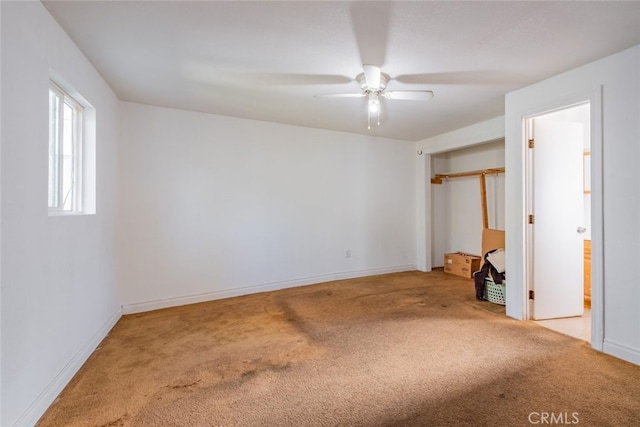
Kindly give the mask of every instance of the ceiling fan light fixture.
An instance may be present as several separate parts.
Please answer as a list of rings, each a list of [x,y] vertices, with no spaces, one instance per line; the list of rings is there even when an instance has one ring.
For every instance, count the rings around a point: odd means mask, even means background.
[[[372,117],[376,117],[377,125],[380,125],[380,102],[378,93],[374,92],[369,93],[368,106],[367,112],[368,114],[368,129],[371,129],[371,125],[370,125]]]
[[[370,93],[369,96],[368,105],[368,109],[370,114],[375,114],[379,112],[380,104],[380,102],[377,93]]]

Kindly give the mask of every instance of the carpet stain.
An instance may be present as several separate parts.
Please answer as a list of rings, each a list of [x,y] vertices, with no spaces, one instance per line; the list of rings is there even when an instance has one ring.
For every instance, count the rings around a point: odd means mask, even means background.
[[[168,385],[166,386],[167,388],[176,389],[183,389],[193,387],[199,384],[200,382],[200,380],[187,384],[172,385]]]
[[[249,370],[242,373],[241,376],[243,379],[249,377],[255,376],[257,372],[255,369],[251,369],[253,370]]]
[[[125,426],[127,421],[129,417],[127,413],[125,415],[115,420],[106,423],[99,426],[100,427],[121,427]]]

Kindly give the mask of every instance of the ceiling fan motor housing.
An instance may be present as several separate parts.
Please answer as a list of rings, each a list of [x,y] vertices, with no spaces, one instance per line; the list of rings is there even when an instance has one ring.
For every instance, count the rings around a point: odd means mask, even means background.
[[[376,93],[380,94],[386,87],[387,83],[390,79],[389,75],[384,73],[380,73],[380,80],[379,87],[375,88],[369,86],[366,81],[365,74],[361,72],[356,78],[356,79],[360,85],[361,89],[367,94],[372,93]]]

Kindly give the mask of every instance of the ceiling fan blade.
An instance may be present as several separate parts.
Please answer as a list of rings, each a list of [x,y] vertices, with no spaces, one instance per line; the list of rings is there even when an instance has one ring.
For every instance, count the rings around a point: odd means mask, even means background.
[[[304,74],[300,74],[284,73],[280,74],[276,73],[258,73],[251,75],[247,74],[244,75],[248,81],[254,82],[258,85],[265,86],[312,85],[343,84],[349,83],[353,81],[353,79],[346,76],[338,75]]]
[[[390,91],[383,94],[386,99],[393,100],[407,100],[426,101],[431,99],[434,97],[434,93],[432,91],[424,90],[418,90],[414,91]]]
[[[472,71],[464,71],[402,75],[396,76],[395,80],[402,83],[417,84],[462,84],[466,85],[481,84],[512,84],[526,82],[526,76],[513,73],[505,73],[504,71],[492,70],[474,70]]]
[[[351,7],[350,14],[352,26],[358,49],[360,54],[361,64],[377,64],[384,67],[389,30],[392,2],[388,1],[356,1]]]
[[[363,65],[364,71],[365,82],[368,87],[369,88],[374,91],[380,89],[381,77],[381,70],[379,67],[372,65]]]
[[[314,96],[317,98],[361,98],[367,96],[363,93],[331,93],[329,94],[318,94]]]
[[[197,82],[220,84],[226,84],[247,87],[294,86],[298,85],[302,86],[317,85],[344,84],[353,83],[353,77],[331,74],[316,74],[282,73],[240,70],[236,69],[222,69],[213,65],[200,62],[185,61],[180,64],[182,72],[188,79]]]

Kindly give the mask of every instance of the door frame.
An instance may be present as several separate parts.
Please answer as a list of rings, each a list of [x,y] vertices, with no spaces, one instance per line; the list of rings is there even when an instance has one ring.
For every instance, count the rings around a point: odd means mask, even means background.
[[[529,135],[528,122],[535,117],[586,103],[590,103],[591,153],[591,229],[592,251],[591,294],[592,298],[591,307],[591,346],[596,349],[602,351],[604,340],[604,252],[603,239],[604,235],[603,212],[603,178],[602,161],[603,157],[602,136],[602,88],[598,87],[595,91],[587,94],[571,96],[556,100],[537,111],[522,116],[522,145],[528,144]],[[529,297],[529,290],[533,289],[532,276],[532,227],[526,225],[524,232],[524,249],[522,256],[524,279],[522,285],[522,306],[524,310],[524,319],[532,320],[532,306]],[[531,175],[531,157],[527,148],[522,158],[525,180],[524,196],[525,216],[530,213],[532,188]]]

